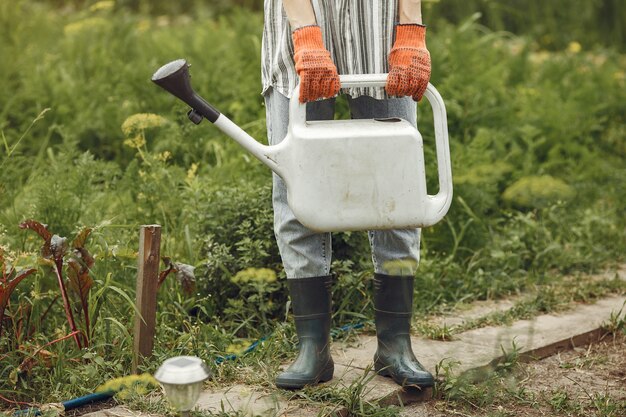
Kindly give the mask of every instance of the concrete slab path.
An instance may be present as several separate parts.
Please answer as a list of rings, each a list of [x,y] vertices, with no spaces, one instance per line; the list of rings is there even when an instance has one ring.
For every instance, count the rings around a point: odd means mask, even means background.
[[[436,341],[412,336],[412,341],[415,353],[425,367],[434,373],[437,367],[446,363],[453,364],[453,370],[457,373],[480,370],[487,371],[506,354],[515,350],[523,358],[542,358],[564,349],[587,344],[599,339],[602,333],[601,326],[626,303],[626,296],[610,296],[590,305],[580,304],[565,313],[541,315],[531,320],[520,320],[509,326],[489,326],[457,334],[452,341]],[[360,335],[356,344],[346,346],[339,344],[333,345],[333,355],[336,365],[334,380],[322,385],[337,385],[341,387],[358,386],[364,399],[370,401],[377,401],[381,404],[393,404],[400,405],[431,398],[431,390],[423,392],[415,389],[402,389],[389,379],[373,374],[371,368],[376,347],[376,337],[371,335]],[[309,409],[296,402],[291,402],[279,391],[239,385],[212,392],[204,392],[197,405],[200,409],[215,412],[225,411],[229,412],[240,411],[247,415],[288,416],[301,416],[318,415],[320,408]],[[328,414],[340,412],[340,410],[328,408]]]
[[[530,320],[520,320],[509,326],[489,326],[456,334],[452,341],[436,341],[412,336],[413,347],[416,355],[425,367],[434,373],[441,364],[451,364],[455,373],[482,371],[488,372],[505,354],[515,350],[521,358],[543,358],[562,350],[591,343],[599,339],[603,332],[602,326],[626,304],[626,296],[611,296],[590,304],[578,304],[572,309],[559,314],[545,314]],[[377,402],[384,405],[402,405],[431,398],[431,390],[403,389],[388,379],[374,374],[371,369],[376,348],[376,338],[372,335],[361,335],[348,346],[337,343],[333,345],[333,357],[336,363],[335,378],[323,386],[357,389],[364,400]],[[291,401],[284,391],[244,385],[234,385],[223,389],[203,392],[197,404],[198,409],[216,414],[222,412],[253,416],[266,416],[305,417],[321,415],[344,415],[346,411],[329,404],[325,407],[309,406],[301,401]],[[91,417],[125,417],[148,416],[120,407],[85,415]]]

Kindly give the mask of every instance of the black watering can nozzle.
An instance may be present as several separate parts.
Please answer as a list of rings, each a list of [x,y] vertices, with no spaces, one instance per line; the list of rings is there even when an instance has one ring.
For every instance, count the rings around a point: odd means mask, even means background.
[[[154,83],[158,85],[190,106],[191,110],[188,112],[188,116],[191,121],[196,124],[200,123],[203,117],[214,123],[220,115],[218,111],[195,92],[192,87],[190,82],[189,65],[184,59],[178,59],[162,66],[153,75],[151,79]]]

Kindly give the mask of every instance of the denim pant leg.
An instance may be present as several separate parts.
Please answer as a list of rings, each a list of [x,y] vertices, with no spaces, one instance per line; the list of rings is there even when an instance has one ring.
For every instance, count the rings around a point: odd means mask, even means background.
[[[391,275],[415,275],[419,260],[420,228],[412,229],[377,230],[368,232],[372,253],[372,259],[376,273]],[[410,97],[377,100],[367,96],[361,96],[357,98],[349,98],[351,114],[354,119],[382,117],[401,117],[416,126],[416,104]]]
[[[274,231],[287,278],[302,278],[329,275],[332,254],[331,239],[331,234],[314,232],[303,225],[298,221],[287,203],[287,191],[284,181],[274,172],[273,177],[273,193]],[[287,135],[289,120],[289,99],[271,88],[265,95],[267,127],[269,143],[273,145],[280,143]],[[307,104],[307,120],[325,120],[334,118],[334,99],[330,99]]]

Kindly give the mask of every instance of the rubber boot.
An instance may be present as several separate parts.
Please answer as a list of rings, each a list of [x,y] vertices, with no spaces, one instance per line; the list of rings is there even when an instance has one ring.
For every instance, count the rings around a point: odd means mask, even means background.
[[[391,377],[395,382],[402,386],[415,386],[421,388],[434,386],[434,378],[417,360],[412,350],[410,336],[410,325],[412,314],[413,288],[414,277],[410,276],[393,276],[381,274],[375,274],[374,283],[374,296],[375,320],[378,345],[374,360],[375,370],[379,375]]]
[[[288,284],[293,310],[295,325],[299,341],[299,352],[295,361],[283,372],[279,374],[276,380],[276,387],[290,389],[300,389],[307,385],[312,385],[332,379],[334,370],[334,364],[330,354],[331,297],[331,276],[322,276],[320,277],[289,279]]]

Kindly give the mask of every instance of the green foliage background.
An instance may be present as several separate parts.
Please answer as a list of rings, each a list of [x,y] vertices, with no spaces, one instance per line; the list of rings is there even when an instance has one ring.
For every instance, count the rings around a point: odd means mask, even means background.
[[[261,15],[256,2],[178,2],[121,0],[117,3],[73,1],[0,2],[0,244],[6,249],[8,262],[17,268],[38,267],[38,273],[22,282],[11,298],[9,320],[32,329],[30,338],[11,325],[0,342],[0,395],[27,401],[56,401],[89,392],[104,381],[128,372],[130,357],[138,225],[156,223],[163,225],[162,254],[196,267],[196,293],[184,296],[176,279],[167,279],[159,294],[159,338],[155,361],[145,367],[152,372],[160,359],[177,353],[194,354],[210,361],[235,346],[274,332],[277,341],[259,354],[279,361],[293,352],[293,331],[285,322],[286,290],[272,230],[270,172],[206,122],[197,127],[187,121],[184,106],[149,82],[151,74],[163,63],[184,56],[192,65],[193,82],[199,92],[260,141],[265,141],[265,118],[260,88]],[[433,60],[433,80],[447,105],[456,200],[444,222],[424,231],[421,267],[417,276],[415,312],[425,315],[462,301],[501,297],[549,283],[564,274],[587,272],[624,260],[626,204],[626,58],[624,54],[624,9],[617,0],[573,2],[564,1],[475,1],[425,2],[424,18],[429,24],[428,44]],[[39,220],[60,236],[72,236],[82,225],[96,228],[87,244],[96,258],[91,302],[100,306],[94,319],[95,344],[85,351],[75,351],[68,341],[48,346],[54,358],[51,367],[39,362],[32,372],[23,372],[20,363],[36,349],[69,332],[57,296],[56,281],[48,265],[38,263],[40,240],[17,226],[28,217]],[[336,324],[371,320],[370,298],[371,270],[367,241],[362,233],[344,233],[334,236]],[[420,129],[427,142],[428,172],[435,172],[429,109],[420,105]],[[131,116],[145,113],[158,114],[162,121],[128,134],[120,128]],[[220,382],[238,378],[235,366],[215,368]],[[248,280],[232,279],[244,270]],[[346,117],[345,106],[340,106],[339,116]],[[132,147],[124,141],[139,138]],[[56,383],[69,377],[68,386]]]

